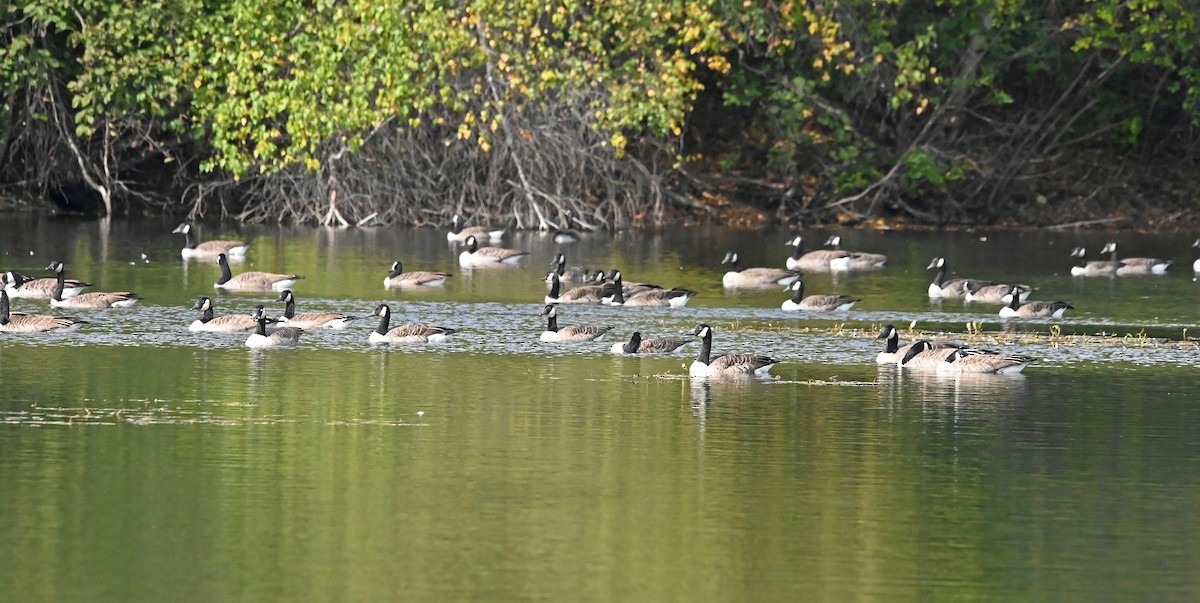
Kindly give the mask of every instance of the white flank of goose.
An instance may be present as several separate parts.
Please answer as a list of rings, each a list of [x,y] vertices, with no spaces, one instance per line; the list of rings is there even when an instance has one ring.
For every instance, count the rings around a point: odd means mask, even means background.
[[[53,307],[84,308],[130,307],[136,304],[140,298],[137,294],[130,292],[91,292],[64,299],[62,295],[65,286],[64,265],[59,261],[53,261],[46,269],[56,271],[56,285],[49,302]]]
[[[72,317],[17,313],[10,313],[10,301],[5,289],[0,289],[0,332],[18,333],[71,332],[76,331],[87,322]]]
[[[722,281],[725,287],[765,287],[789,285],[800,277],[800,273],[796,270],[766,267],[741,268],[737,252],[729,251],[725,256],[721,263],[731,265],[732,269],[724,274]]]
[[[780,361],[764,355],[728,354],[711,357],[711,347],[713,332],[712,328],[706,324],[698,324],[690,334],[701,338],[701,350],[689,368],[689,376],[696,377],[744,376],[756,375],[761,376],[768,374],[771,368]]]
[[[212,240],[197,244],[193,237],[191,224],[184,222],[174,229],[172,233],[182,233],[186,239],[181,254],[184,259],[205,258],[214,258],[219,254],[223,253],[232,258],[241,258],[245,255],[250,245],[244,241],[236,240]]]
[[[1103,260],[1092,260],[1090,261],[1086,259],[1086,249],[1083,247],[1075,247],[1069,256],[1077,258],[1076,263],[1071,269],[1072,276],[1114,276],[1120,266],[1115,262]],[[1102,252],[1107,251],[1107,245]]]
[[[341,313],[323,312],[312,312],[296,314],[295,309],[295,300],[293,292],[289,289],[284,289],[277,300],[285,303],[285,313],[277,319],[282,325],[301,328],[318,328],[341,329],[347,328],[357,317]]]
[[[1008,305],[1001,308],[998,314],[1002,317],[1046,317],[1061,318],[1066,309],[1074,309],[1070,303],[1063,301],[1044,301],[1040,300],[1021,303],[1018,296],[1014,296]]]
[[[392,264],[390,274],[383,280],[386,288],[398,288],[416,286],[436,287],[443,286],[445,282],[451,275],[450,273],[431,271],[422,271],[404,272],[401,262],[397,261]]]
[[[784,290],[794,291],[793,296],[782,303],[781,308],[786,311],[815,311],[824,312],[847,311],[862,299],[843,295],[818,295],[804,296],[804,284],[802,280],[796,280]]]
[[[970,285],[985,286],[995,284],[995,282],[961,278],[949,280],[945,280],[947,270],[945,258],[937,257],[932,260],[927,269],[937,269],[933,282],[928,286],[928,297],[933,298],[964,298]]]
[[[628,342],[617,342],[611,346],[610,351],[615,354],[648,354],[669,353],[695,340],[688,339],[651,338],[643,339],[640,332],[634,331]]]
[[[448,241],[455,242],[464,242],[471,236],[488,240],[493,243],[499,242],[505,233],[505,229],[491,230],[478,226],[465,227],[463,218],[456,213],[452,218],[451,225],[451,230],[447,234]]]
[[[280,291],[294,287],[297,282],[305,277],[299,275],[271,273],[256,271],[248,271],[233,275],[230,269],[227,256],[222,253],[217,255],[217,262],[220,267],[222,275],[220,279],[214,286],[218,289],[233,291]]]
[[[31,278],[19,273],[10,271],[0,276],[4,283],[4,287],[10,298],[45,299],[51,298],[57,285],[57,278]],[[92,284],[74,279],[64,279],[64,286],[60,296],[64,299],[74,297],[83,292],[84,289]]]
[[[969,349],[956,349],[941,362],[936,368],[937,373],[952,374],[1013,374],[1021,372],[1034,358],[1005,355],[985,350]]]
[[[868,270],[884,269],[888,256],[881,254],[858,252],[846,252],[847,255],[830,260],[830,269],[837,271]],[[834,250],[841,250],[841,240],[839,235],[833,235],[826,244]]]
[[[607,296],[613,296],[617,286],[613,283],[606,283],[601,279],[600,284],[580,286],[564,291],[560,278],[556,272],[549,272],[546,277],[551,283],[551,289],[544,298],[544,304],[599,304]]]
[[[187,330],[195,332],[244,332],[257,329],[258,323],[252,315],[232,315],[214,316],[214,308],[212,300],[208,297],[201,295],[191,309],[201,311],[201,317],[190,324]]]
[[[599,340],[603,338],[605,334],[614,327],[609,326],[589,325],[575,325],[559,326],[557,322],[557,309],[555,305],[546,305],[542,313],[543,316],[547,316],[547,326],[540,336],[540,340],[544,342],[581,342]]]
[[[1119,265],[1116,271],[1118,276],[1135,275],[1164,275],[1172,261],[1148,257],[1141,257],[1119,258],[1117,252],[1117,242],[1109,242],[1104,249],[1111,253],[1111,261]]]
[[[798,270],[827,271],[831,270],[830,263],[834,260],[848,256],[849,252],[837,249],[821,249],[805,253],[803,237],[798,235],[788,241],[785,245],[794,247],[793,253],[787,258],[785,266],[789,269]]]
[[[444,341],[447,336],[456,333],[455,329],[424,323],[408,323],[395,326],[391,326],[391,309],[387,304],[379,304],[372,313],[372,316],[379,317],[380,321],[378,327],[370,333],[368,340],[373,343],[439,343]]]
[[[602,302],[608,305],[615,305],[635,307],[683,307],[698,293],[693,290],[682,288],[663,289],[655,286],[641,283],[636,283],[628,287],[624,285],[620,271],[613,270],[614,286],[613,295]],[[629,288],[633,288],[633,293],[626,293]]]
[[[465,268],[509,267],[517,265],[528,252],[513,249],[497,247],[479,247],[476,236],[468,236],[465,241],[467,249],[459,254],[459,264]]]
[[[246,347],[257,348],[295,348],[303,330],[295,327],[281,327],[268,334],[267,325],[271,320],[266,315],[263,306],[258,305],[254,314],[254,319],[257,323],[257,330],[249,336],[245,343]]]

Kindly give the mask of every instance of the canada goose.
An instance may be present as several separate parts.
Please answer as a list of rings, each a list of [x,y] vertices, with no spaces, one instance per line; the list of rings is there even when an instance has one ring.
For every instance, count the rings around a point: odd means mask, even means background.
[[[902,368],[921,369],[931,369],[936,370],[939,364],[945,361],[947,357],[956,352],[960,348],[952,347],[940,347],[926,340],[919,340],[907,346],[907,350],[898,360],[896,365]]]
[[[517,265],[528,252],[513,249],[497,247],[479,247],[477,238],[473,235],[466,238],[465,243],[467,249],[459,254],[459,261],[460,265],[467,268],[498,267],[509,267]]]
[[[302,328],[319,328],[342,329],[346,328],[359,317],[339,313],[321,312],[312,312],[299,314],[295,314],[295,300],[293,292],[289,289],[284,289],[277,300],[285,303],[285,313],[276,320],[287,326]]]
[[[546,305],[541,315],[548,317],[546,330],[541,333],[540,340],[544,342],[579,342],[599,340],[603,338],[605,334],[613,328],[612,326],[586,325],[571,325],[559,327],[557,323],[557,310],[555,305]]]
[[[1071,268],[1071,274],[1074,276],[1112,276],[1116,274],[1117,270],[1120,266],[1115,262],[1103,260],[1096,260],[1088,261],[1086,258],[1086,251],[1084,247],[1075,247],[1069,256],[1077,258],[1076,265]],[[1107,250],[1107,245],[1103,251]]]
[[[379,304],[370,316],[380,317],[379,325],[369,336],[368,340],[372,343],[438,343],[444,341],[447,336],[456,333],[455,329],[424,323],[408,323],[392,327],[390,323],[391,311],[387,304]]]
[[[698,293],[693,290],[681,288],[664,289],[642,284],[643,288],[635,288],[633,293],[626,293],[627,288],[623,285],[621,273],[614,270],[614,288],[612,297],[606,297],[602,303],[609,305],[614,305],[640,307],[683,307]]]
[[[784,301],[781,306],[784,311],[818,311],[822,312],[847,311],[862,299],[843,295],[818,295],[804,296],[804,282],[798,279],[788,286],[785,291],[790,290],[794,292],[791,298]]]
[[[1021,284],[1017,285],[1003,284],[987,284],[981,281],[972,281],[967,283],[967,291],[964,297],[965,302],[997,303],[1008,304],[1011,300],[1010,288],[1014,288],[1019,293],[1021,302],[1025,302],[1033,290],[1032,286]]]
[[[1143,257],[1118,258],[1116,242],[1109,242],[1101,253],[1108,251],[1111,255],[1111,261],[1119,265],[1115,273],[1120,276],[1152,274],[1157,275],[1165,274],[1172,261],[1157,258]]]
[[[586,285],[569,289],[564,291],[561,282],[560,278],[556,272],[549,272],[546,277],[551,283],[551,289],[544,298],[545,304],[600,304],[605,297],[613,296],[616,286],[612,283],[605,283],[602,278],[599,285]]]
[[[4,289],[0,289],[0,332],[58,332],[63,333],[76,331],[87,322],[71,317],[18,313],[11,313],[9,297]]]
[[[220,267],[222,275],[220,279],[214,286],[218,289],[233,291],[279,291],[292,288],[303,276],[291,274],[282,274],[253,271],[242,272],[237,275],[232,275],[226,254],[222,253],[217,255],[217,262]]]
[[[634,331],[628,342],[618,342],[613,344],[610,349],[613,354],[642,354],[669,353],[693,341],[689,339],[650,338],[643,339],[640,332]]]
[[[899,345],[899,335],[898,330],[890,324],[885,326],[876,339],[885,339],[885,349],[877,355],[876,360],[877,364],[896,364],[905,356],[914,344]],[[933,348],[960,348],[965,346],[959,343],[942,341],[934,342],[925,341]]]
[[[888,257],[882,254],[858,252],[847,252],[847,255],[836,258],[830,259],[830,269],[838,271],[865,270],[872,270],[884,268]],[[841,240],[839,235],[833,235],[826,244],[836,251],[841,251]]]
[[[399,288],[415,286],[437,287],[443,286],[445,282],[452,274],[438,271],[420,271],[404,272],[401,262],[397,261],[392,264],[390,274],[383,280],[386,288]]]
[[[590,274],[588,268],[577,266],[567,267],[564,253],[558,253],[555,257],[551,264],[551,270],[557,273],[563,282],[583,282],[589,280]]]
[[[928,287],[928,297],[933,298],[963,298],[968,290],[968,285],[973,283],[979,286],[983,286],[995,284],[994,282],[963,278],[946,281],[945,277],[947,268],[945,258],[937,257],[932,260],[927,269],[937,269],[934,280]]]
[[[622,288],[626,297],[646,291],[653,290],[664,289],[660,285],[643,282],[627,282],[622,280]],[[607,279],[611,280],[615,282],[620,274],[619,269],[612,269],[607,275]]]
[[[789,285],[801,276],[799,272],[795,270],[766,267],[758,267],[744,268],[740,267],[738,253],[730,251],[725,256],[721,263],[731,265],[732,269],[724,274],[722,281],[725,287],[769,287],[779,285]]]
[[[935,367],[938,373],[958,374],[967,373],[1013,374],[1021,372],[1033,359],[1029,357],[1006,355],[984,350],[970,349],[956,349]]]
[[[743,376],[753,375],[763,376],[768,374],[771,368],[780,361],[763,355],[729,354],[711,357],[712,329],[708,324],[699,324],[688,334],[701,337],[701,349],[695,360],[690,364],[689,376],[696,377]]]
[[[558,244],[568,244],[578,242],[581,238],[578,232],[574,231],[571,226],[574,219],[574,210],[567,210],[565,216],[562,226],[553,232],[553,241]]]
[[[478,226],[464,227],[464,220],[460,215],[456,214],[452,217],[451,226],[451,230],[447,234],[448,241],[455,242],[465,242],[468,238],[473,236],[482,239],[487,239],[493,243],[499,242],[505,233],[505,229],[493,230]]]
[[[793,253],[786,259],[786,268],[795,270],[830,271],[830,261],[848,256],[849,252],[838,249],[821,249],[805,253],[802,235],[797,235],[784,244],[794,247]]]
[[[253,316],[257,324],[257,330],[249,336],[245,343],[246,347],[257,348],[292,348],[296,346],[303,330],[295,327],[281,327],[268,334],[266,326],[270,320],[265,313],[264,306],[258,305]]]
[[[17,272],[9,271],[0,276],[4,283],[4,287],[10,298],[50,299],[57,284],[57,278],[31,278]],[[63,299],[77,296],[87,287],[92,284],[74,279],[64,279],[64,286],[61,295]]]
[[[999,311],[999,317],[1046,317],[1061,318],[1066,309],[1074,309],[1070,303],[1063,301],[1031,301],[1022,303],[1015,294],[1008,305],[1003,307]]]
[[[50,301],[52,307],[87,308],[130,307],[136,304],[140,298],[137,294],[129,292],[91,292],[64,299],[61,294],[65,287],[64,264],[59,261],[53,261],[46,269],[56,271],[56,286],[52,294]]]
[[[191,232],[192,228],[190,223],[185,222],[176,227],[171,233],[182,233],[186,239],[181,254],[184,259],[203,258],[213,258],[222,253],[230,257],[240,258],[245,256],[249,246],[246,242],[238,240],[210,240],[196,245]]]
[[[215,317],[213,302],[209,297],[201,296],[197,300],[192,309],[202,311],[201,317],[190,324],[188,330],[194,332],[243,332],[253,330],[258,327],[258,322],[253,316],[244,314],[226,315]]]

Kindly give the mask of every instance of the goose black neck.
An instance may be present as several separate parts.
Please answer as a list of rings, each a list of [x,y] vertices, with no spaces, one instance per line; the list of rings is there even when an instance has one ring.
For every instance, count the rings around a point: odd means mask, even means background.
[[[615,280],[615,291],[611,303],[614,305],[620,305],[624,304],[625,300],[623,292],[623,281],[622,277],[618,275]]]
[[[10,321],[10,302],[7,293],[0,287],[0,325],[7,325]]]
[[[804,246],[803,243],[803,239],[799,239],[795,245],[794,250],[791,256],[792,258],[797,260],[800,259],[803,253]]]
[[[284,317],[290,320],[294,318],[295,312],[295,304],[293,299],[290,297],[285,301],[285,306]]]
[[[62,296],[65,286],[65,276],[61,265],[56,272],[56,283],[52,293],[52,299],[55,301],[62,302]]]
[[[557,273],[551,273],[551,287],[548,296],[553,299],[557,299],[561,294],[561,280]]]
[[[463,222],[458,219],[452,219],[451,229],[451,233],[456,235],[460,233],[463,229]]]
[[[641,337],[639,332],[634,332],[631,337],[630,340],[623,345],[623,349],[625,353],[633,354],[637,352],[641,342]]]
[[[393,266],[388,278],[394,278],[399,276],[403,273],[403,269],[401,263],[396,262]]]
[[[556,266],[555,271],[560,277],[564,276],[565,272],[565,257],[560,254],[556,262]]]
[[[1076,265],[1082,268],[1086,268],[1087,264],[1086,257],[1085,253],[1081,252],[1077,257],[1078,257]]]
[[[796,280],[794,287],[794,293],[791,299],[794,303],[800,303],[803,299],[804,295],[804,286],[802,281]]]
[[[185,242],[184,249],[192,249],[195,247],[195,243],[190,227],[183,229],[183,234],[185,238]]]
[[[1008,307],[1014,311],[1018,309],[1021,304],[1020,301],[1020,297],[1018,288],[1014,287],[1009,287],[1009,293],[1011,297]]]
[[[467,251],[472,254],[476,253],[478,249],[478,240],[474,237],[468,238],[467,247]]]
[[[380,310],[380,323],[375,331],[381,335],[386,335],[389,329],[390,319],[390,310],[385,307]]]
[[[558,329],[556,314],[552,312],[548,314],[547,327],[547,331],[556,332],[560,329]]]
[[[1113,245],[1110,254],[1110,261],[1114,264],[1118,264],[1118,255],[1117,246]]]
[[[214,319],[214,311],[212,306],[208,305],[202,312],[200,319],[201,323],[207,323]]]
[[[886,340],[885,347],[885,352],[889,353],[893,353],[897,352],[899,348],[898,344],[899,338],[898,333],[893,329],[890,335]]]
[[[266,326],[268,319],[264,313],[260,313],[257,319],[257,323],[256,334],[260,335],[265,337],[267,334],[266,330]]]
[[[701,348],[697,356],[696,360],[704,365],[708,365],[710,362],[710,357],[712,337],[711,327],[706,332],[702,339],[702,343]]]
[[[937,269],[933,283],[940,288],[943,284],[947,269],[944,261]]]
[[[232,274],[226,257],[223,254],[218,257],[218,263],[220,267],[222,275],[217,284],[224,284],[232,279]]]

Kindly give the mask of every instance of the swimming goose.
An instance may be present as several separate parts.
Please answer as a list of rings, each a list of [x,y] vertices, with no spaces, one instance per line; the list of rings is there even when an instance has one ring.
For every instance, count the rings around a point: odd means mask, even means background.
[[[963,298],[968,290],[968,285],[973,284],[983,286],[995,284],[995,282],[961,278],[947,281],[945,277],[947,271],[945,257],[935,257],[927,267],[927,269],[937,269],[934,280],[928,287],[928,297],[933,298]]]
[[[1013,296],[1009,304],[999,309],[999,317],[1046,317],[1061,318],[1066,309],[1074,309],[1070,303],[1063,301],[1031,301],[1022,303],[1017,296]]]
[[[244,314],[224,315],[218,317],[214,316],[214,308],[212,300],[208,297],[200,296],[192,309],[201,311],[201,317],[190,324],[188,330],[194,332],[243,332],[253,330],[258,327],[258,322],[253,316]]]
[[[897,360],[897,366],[903,368],[936,370],[939,364],[943,363],[950,355],[956,353],[959,348],[955,347],[940,347],[926,340],[919,340],[907,346],[907,351]]]
[[[20,273],[9,271],[0,276],[4,283],[4,287],[10,298],[50,299],[57,284],[57,278],[31,278]],[[92,284],[74,279],[65,279],[61,297],[66,298],[75,297]]]
[[[293,292],[289,289],[284,289],[277,300],[285,303],[285,313],[276,320],[287,326],[302,328],[319,328],[342,329],[346,328],[359,317],[339,313],[325,312],[311,312],[299,314],[295,314],[295,300]]]
[[[220,279],[214,286],[218,289],[233,291],[280,291],[294,287],[297,282],[304,277],[299,275],[271,273],[256,271],[249,271],[240,273],[236,276],[231,273],[227,257],[223,252],[217,255],[217,262],[220,267],[222,275]]]
[[[669,353],[695,340],[688,339],[649,338],[643,339],[640,332],[634,331],[628,342],[618,342],[613,344],[610,349],[613,354],[642,354]]]
[[[602,300],[603,304],[610,305],[644,307],[684,307],[697,292],[689,289],[681,288],[664,289],[655,285],[640,283],[625,284],[619,270],[613,270],[611,276],[614,285],[611,296],[607,296]]]
[[[17,313],[10,313],[10,301],[5,289],[0,289],[0,332],[61,332],[74,332],[87,322],[72,317]]]
[[[885,339],[885,349],[877,355],[876,360],[877,364],[896,364],[905,356],[914,344],[899,345],[899,332],[893,325],[887,324],[875,339]],[[934,348],[962,348],[963,344],[943,341],[933,342],[925,341]]]
[[[370,334],[368,339],[372,343],[439,343],[444,341],[448,335],[454,334],[457,330],[441,326],[423,323],[407,323],[392,327],[390,323],[391,311],[387,304],[379,304],[371,314],[380,318],[379,326]]]
[[[1077,258],[1076,265],[1071,268],[1071,274],[1074,276],[1112,276],[1116,274],[1120,264],[1111,261],[1097,260],[1088,261],[1086,258],[1086,251],[1084,247],[1075,247],[1069,256]],[[1102,252],[1107,251],[1107,245]]]
[[[849,252],[838,249],[823,249],[804,253],[803,236],[797,235],[784,244],[794,247],[793,253],[787,258],[785,266],[789,269],[797,270],[830,271],[830,261],[837,259],[847,257]]]
[[[785,291],[789,290],[794,291],[793,296],[782,303],[782,309],[786,311],[818,311],[822,312],[847,311],[862,299],[843,295],[818,295],[804,296],[804,282],[798,279],[788,286]]]
[[[468,238],[473,236],[482,239],[487,239],[493,243],[499,242],[505,233],[505,229],[493,230],[478,226],[464,227],[464,220],[460,215],[456,214],[452,217],[451,230],[447,234],[448,241],[455,242],[465,242]]]
[[[566,265],[565,255],[559,252],[555,257],[551,265],[551,270],[557,273],[562,281],[567,282],[583,282],[589,280],[590,274],[587,268],[578,266],[568,267]]]
[[[601,277],[600,284],[592,285],[586,285],[569,289],[564,291],[561,282],[560,278],[556,272],[549,272],[546,277],[551,283],[551,289],[544,298],[545,304],[600,304],[605,297],[610,297],[616,292],[616,285],[612,283],[606,283]]]
[[[1022,356],[1006,355],[984,350],[970,349],[956,349],[935,368],[938,373],[951,374],[971,373],[976,374],[1013,374],[1021,372],[1034,358]]]
[[[767,267],[741,268],[737,252],[729,251],[725,256],[721,263],[730,264],[732,269],[724,274],[722,281],[725,287],[769,287],[779,285],[789,285],[802,275],[796,270]]]
[[[244,257],[249,246],[246,242],[238,240],[212,240],[196,244],[191,233],[192,227],[190,223],[185,222],[181,224],[172,231],[173,234],[182,233],[186,239],[181,254],[184,259],[205,258],[214,258],[219,254],[223,253],[230,257],[237,258]]]
[[[452,274],[438,271],[422,271],[404,272],[401,262],[397,261],[392,264],[390,274],[383,280],[386,288],[399,288],[415,286],[421,286],[432,287],[443,286],[445,282]]]
[[[1111,255],[1111,261],[1120,264],[1115,273],[1120,276],[1152,274],[1157,275],[1165,274],[1172,261],[1157,258],[1143,257],[1117,258],[1117,242],[1109,242],[1101,253],[1108,251]]]
[[[477,238],[473,235],[466,238],[465,243],[467,249],[459,254],[459,265],[468,268],[499,267],[509,267],[517,265],[528,252],[513,249],[497,247],[479,247]]]
[[[613,328],[612,326],[586,325],[570,325],[560,327],[557,323],[557,310],[555,305],[546,305],[542,313],[543,316],[548,316],[546,329],[540,334],[540,340],[544,342],[579,342],[599,340],[603,338],[605,334]]]
[[[771,368],[780,361],[763,355],[729,354],[711,357],[712,329],[708,324],[698,324],[690,334],[701,337],[701,350],[689,368],[689,375],[693,377],[747,376],[751,375],[764,376],[768,374]]]
[[[266,326],[271,320],[265,314],[264,306],[258,305],[253,317],[257,324],[257,330],[249,336],[245,343],[246,347],[257,348],[292,348],[296,346],[303,330],[295,327],[281,327],[268,334]]]
[[[132,307],[140,299],[137,294],[129,292],[91,292],[64,299],[62,295],[65,286],[64,265],[59,261],[53,261],[46,269],[56,271],[56,284],[49,303],[54,307],[87,308]]]
[[[1013,285],[1007,284],[986,284],[981,281],[970,281],[968,285],[964,300],[968,302],[995,303],[1007,304],[1011,301],[1010,294],[1010,289],[1015,287],[1019,294],[1021,302],[1025,302],[1034,288],[1024,284]]]
[[[561,227],[557,229],[553,232],[553,241],[558,244],[568,244],[580,241],[580,234],[572,229],[571,225],[574,220],[574,210],[567,210],[565,214],[565,218]]]
[[[872,270],[884,268],[888,257],[883,254],[856,252],[847,252],[846,256],[830,259],[830,269],[838,271],[865,270]],[[839,235],[833,235],[826,244],[836,251],[841,251],[841,240]]]

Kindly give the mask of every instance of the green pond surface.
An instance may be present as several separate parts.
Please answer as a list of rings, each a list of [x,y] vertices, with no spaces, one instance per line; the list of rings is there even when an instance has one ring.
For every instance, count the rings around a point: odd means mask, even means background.
[[[133,290],[145,297],[136,308],[72,311],[91,323],[73,335],[0,334],[0,580],[4,601],[772,601],[795,600],[1195,601],[1200,594],[1200,351],[1184,339],[1200,330],[1190,237],[1061,232],[841,232],[846,248],[889,254],[889,267],[876,273],[806,274],[807,291],[863,297],[848,314],[783,313],[780,288],[729,292],[721,286],[723,252],[737,249],[745,265],[783,266],[789,232],[708,228],[592,234],[569,246],[532,232],[509,233],[503,244],[531,251],[521,269],[465,272],[441,230],[396,228],[349,230],[199,225],[201,239],[240,236],[253,242],[247,259],[232,269],[303,273],[295,289],[299,310],[336,310],[363,317],[348,330],[305,332],[296,350],[248,350],[241,335],[188,333],[196,296],[213,295],[219,314],[283,310],[272,293],[215,294],[216,264],[182,261],[174,223],[152,220],[88,222],[0,217],[0,269],[37,274],[54,258],[95,290]],[[609,324],[613,334],[598,343],[541,344],[543,276],[559,250],[572,265],[623,269],[624,278],[698,290],[685,309],[561,306],[559,322]],[[1039,357],[1019,377],[943,377],[875,365],[880,326],[963,333],[972,322],[1010,351]],[[686,377],[697,343],[662,356],[615,356],[608,347],[631,334],[681,337],[701,321],[715,327],[714,351],[756,352],[782,359],[770,379],[710,383]],[[927,299],[933,256],[946,256],[953,275],[1031,283],[1037,298],[1068,300],[1076,307],[1060,320],[1003,321],[992,306]],[[1172,270],[1162,277],[1072,278],[1068,253],[1079,244],[1094,252],[1114,237],[1125,254],[1173,258]],[[378,303],[390,303],[396,319],[435,322],[460,330],[442,345],[382,346],[366,343]],[[395,259],[410,269],[454,272],[446,287],[429,291],[387,291],[381,283]],[[1050,332],[1128,336],[1083,345],[1022,336]],[[47,302],[17,299],[14,311],[50,313]],[[814,249],[832,232],[803,231]]]

